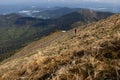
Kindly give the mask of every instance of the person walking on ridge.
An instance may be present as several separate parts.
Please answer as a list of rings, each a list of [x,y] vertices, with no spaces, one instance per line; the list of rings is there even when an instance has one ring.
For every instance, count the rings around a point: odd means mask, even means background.
[[[76,27],[74,30],[75,36],[77,32],[77,31]]]

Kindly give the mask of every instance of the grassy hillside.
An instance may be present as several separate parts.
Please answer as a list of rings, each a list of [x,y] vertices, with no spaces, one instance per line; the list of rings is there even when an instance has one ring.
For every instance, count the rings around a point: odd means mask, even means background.
[[[103,12],[99,12],[88,10],[84,10],[82,11],[71,13],[67,15],[61,17],[57,19],[46,20],[34,18],[28,17],[23,17],[19,15],[15,14],[4,15],[0,15],[0,47],[0,56],[1,56],[0,60],[1,62],[4,58],[5,56],[5,59],[10,56],[7,55],[11,55],[14,54],[14,51],[18,50],[22,47],[26,45],[26,43],[28,43],[40,38],[49,34],[57,30],[68,30],[72,28],[73,28],[72,25],[73,24],[80,21],[83,25],[84,24],[91,22],[97,21],[108,17],[109,16],[113,15],[113,13]],[[4,56],[3,58],[3,54],[5,54]]]
[[[7,60],[3,61],[0,66],[0,74],[1,80],[12,80],[16,79],[35,80],[79,80],[77,79],[84,80],[107,80],[105,79],[114,80],[119,80],[120,78],[120,53],[119,55],[120,49],[120,22],[119,17],[120,19],[120,13],[109,18],[95,23],[91,23],[84,26],[78,26],[76,36],[73,32],[73,30],[68,31],[65,33],[58,32],[46,37],[27,46],[13,56]]]

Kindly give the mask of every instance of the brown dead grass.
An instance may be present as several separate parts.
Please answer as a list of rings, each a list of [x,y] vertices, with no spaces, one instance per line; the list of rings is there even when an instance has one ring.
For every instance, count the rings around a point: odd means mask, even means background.
[[[50,37],[49,36],[41,41],[35,42],[28,46],[23,49],[20,53],[23,52],[22,56],[18,53],[13,57],[10,58],[9,61],[4,62],[0,67],[0,71],[1,79],[6,80],[120,80],[120,15],[118,14],[117,14],[105,20],[102,20],[96,23],[92,23],[78,28],[78,32],[76,36],[73,34],[72,30],[69,31],[63,34],[53,34],[55,40],[51,39],[49,41],[49,38],[54,38],[52,36]],[[47,43],[43,43],[42,46],[40,43],[47,39]],[[23,55],[23,54],[28,54],[24,56]],[[31,49],[29,52],[29,48]],[[56,36],[59,35],[58,37]],[[53,40],[52,42],[50,41]]]

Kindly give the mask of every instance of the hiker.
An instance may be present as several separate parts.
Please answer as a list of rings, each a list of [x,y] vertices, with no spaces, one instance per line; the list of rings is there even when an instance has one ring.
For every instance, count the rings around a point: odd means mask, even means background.
[[[76,27],[74,30],[75,36],[77,32],[77,31]]]

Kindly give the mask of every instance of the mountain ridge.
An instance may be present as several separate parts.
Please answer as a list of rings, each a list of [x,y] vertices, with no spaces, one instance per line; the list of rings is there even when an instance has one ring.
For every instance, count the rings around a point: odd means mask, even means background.
[[[38,80],[36,79],[43,80],[51,80],[56,79],[61,80],[65,79],[66,80],[74,80],[78,79],[85,80],[91,80],[89,79],[96,80],[106,80],[107,77],[107,79],[118,80],[120,79],[119,75],[120,65],[119,61],[120,57],[119,55],[120,41],[120,14],[116,14],[106,19],[102,20],[82,26],[78,26],[77,30],[77,34],[74,34],[74,29],[61,34],[64,36],[58,37],[59,39],[56,40],[47,45],[47,46],[35,48],[34,49],[35,52],[31,53],[26,52],[26,56],[19,56],[4,63],[0,66],[0,71],[1,79],[5,80],[9,79],[13,80],[14,79]],[[38,43],[36,42],[31,45],[31,48],[35,47],[36,45],[40,45],[39,40]],[[53,35],[58,35],[62,33],[57,32],[59,33],[52,34],[50,38],[48,35],[48,41]],[[24,47],[23,51],[27,50]],[[47,38],[42,40],[45,41]],[[27,48],[30,49],[30,47]]]
[[[31,42],[44,36],[48,35],[53,32],[57,30],[68,30],[73,28],[72,24],[77,25],[73,23],[75,23],[80,21],[81,25],[84,24],[89,24],[87,23],[92,22],[100,20],[108,17],[114,14],[112,13],[101,12],[92,11],[92,14],[91,11],[86,9],[85,11],[81,11],[81,13],[76,12],[65,15],[57,19],[50,19],[46,20],[42,19],[27,17],[23,17],[19,15],[15,14],[3,15],[4,18],[1,18],[0,23],[0,40],[1,38],[0,45],[0,53],[6,53],[5,55],[5,59],[7,58],[6,55],[12,55],[8,53],[10,53],[14,54],[14,50],[20,49],[21,48],[27,44],[29,42]],[[2,61],[4,59],[2,55],[1,56],[0,61]],[[84,14],[82,13],[86,13],[87,10],[87,13],[88,14]],[[98,14],[98,15],[96,18],[95,16]],[[89,16],[92,15],[93,13],[93,16]]]

